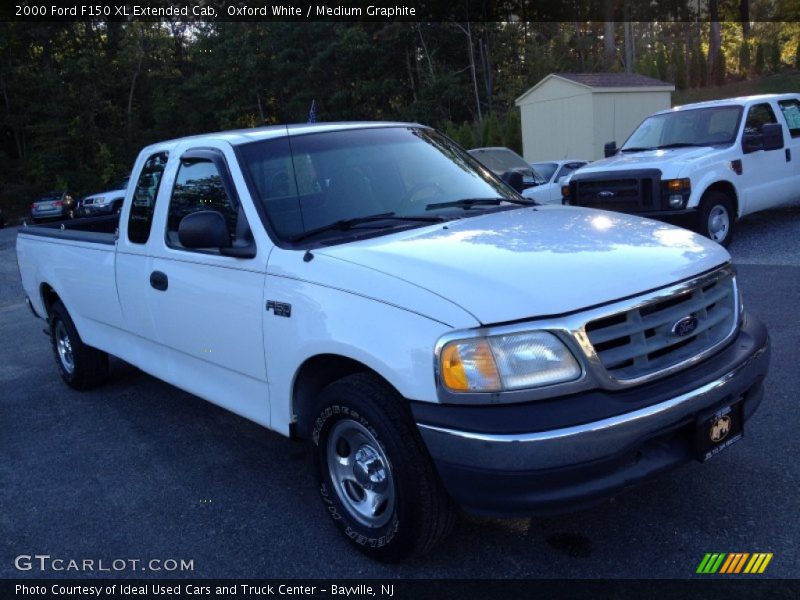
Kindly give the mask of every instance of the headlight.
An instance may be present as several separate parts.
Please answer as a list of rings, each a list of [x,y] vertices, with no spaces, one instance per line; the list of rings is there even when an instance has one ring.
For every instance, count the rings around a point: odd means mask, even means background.
[[[440,371],[442,383],[452,392],[493,392],[505,390],[517,390],[570,381],[580,378],[581,368],[566,346],[554,334],[538,331],[452,341],[445,344],[440,353]]]
[[[104,197],[98,197],[97,199],[96,197],[93,204],[98,205],[102,205],[106,204],[106,198]]]
[[[691,181],[686,177],[681,179],[672,179],[662,180],[662,196],[667,199],[668,207],[674,209],[682,209],[688,200],[691,193]]]

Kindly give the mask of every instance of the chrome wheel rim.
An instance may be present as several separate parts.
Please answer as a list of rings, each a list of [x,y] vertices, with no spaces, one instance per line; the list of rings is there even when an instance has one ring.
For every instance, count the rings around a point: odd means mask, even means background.
[[[63,321],[58,320],[55,327],[55,336],[56,346],[59,358],[64,369],[71,375],[74,370],[74,357],[71,342],[67,331]]]
[[[720,205],[715,205],[709,213],[708,220],[708,225],[709,237],[716,242],[721,242],[727,237],[730,227],[730,220],[727,209]]]
[[[394,509],[395,499],[395,490],[391,466],[383,450],[377,440],[367,428],[352,419],[344,419],[337,422],[332,429],[327,441],[327,464],[330,477],[339,500],[350,515],[361,524],[372,529],[388,524]]]

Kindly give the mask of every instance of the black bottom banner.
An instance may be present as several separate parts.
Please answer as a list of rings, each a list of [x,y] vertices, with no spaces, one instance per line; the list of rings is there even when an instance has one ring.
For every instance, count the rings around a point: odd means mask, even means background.
[[[366,600],[371,599],[460,600],[489,598],[523,600],[568,598],[572,600],[595,598],[613,599],[702,598],[707,600],[741,598],[800,599],[800,580],[752,580],[720,578],[685,580],[374,580],[140,580],[85,579],[81,580],[0,580],[0,596],[3,600],[35,598],[62,599],[94,598],[99,599],[208,599],[221,600],[289,598]]]

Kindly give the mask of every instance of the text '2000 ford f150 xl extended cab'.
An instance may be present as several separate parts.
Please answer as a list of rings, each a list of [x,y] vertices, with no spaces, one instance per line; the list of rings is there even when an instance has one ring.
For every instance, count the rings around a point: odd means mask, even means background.
[[[745,423],[759,405],[770,356],[765,326],[744,311],[729,255],[721,246],[691,232],[654,221],[588,209],[536,205],[524,199],[453,142],[425,126],[398,123],[302,124],[192,137],[145,147],[137,160],[118,223],[111,217],[20,230],[16,247],[24,288],[34,313],[48,321],[56,363],[65,382],[78,389],[97,384],[106,376],[108,354],[116,355],[151,374],[280,433],[310,441],[321,497],[333,521],[358,549],[385,562],[429,549],[451,527],[454,504],[484,515],[531,515],[589,503],[689,460],[706,460],[741,437]]]
[[[685,225],[723,245],[731,243],[737,218],[800,199],[800,94],[774,94],[726,99],[687,105],[656,113],[643,121],[618,151],[613,141],[606,145],[607,158],[585,166],[571,176],[562,193],[566,204],[612,210],[662,219]]]

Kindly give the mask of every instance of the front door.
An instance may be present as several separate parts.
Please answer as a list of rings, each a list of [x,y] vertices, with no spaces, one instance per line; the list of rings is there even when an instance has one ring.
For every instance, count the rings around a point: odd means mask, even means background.
[[[269,405],[263,337],[264,291],[266,264],[265,248],[257,248],[251,232],[246,208],[240,201],[227,166],[234,159],[232,155],[225,159],[224,150],[206,148],[182,152],[170,194],[166,217],[161,220],[161,238],[151,263],[149,299],[158,341],[169,350],[170,379],[181,382],[181,387],[254,421],[269,426]],[[179,231],[182,218],[200,211],[216,211],[224,216],[233,248],[253,248],[252,254],[225,255],[217,248],[187,248],[181,242]]]
[[[784,201],[784,180],[787,170],[784,149],[766,150],[758,148],[763,126],[770,123],[778,123],[770,103],[760,103],[750,107],[746,116],[742,138],[743,150],[747,150],[745,143],[751,145],[750,151],[745,151],[742,158],[743,171],[741,176],[742,198],[742,215],[751,213],[778,205]]]

